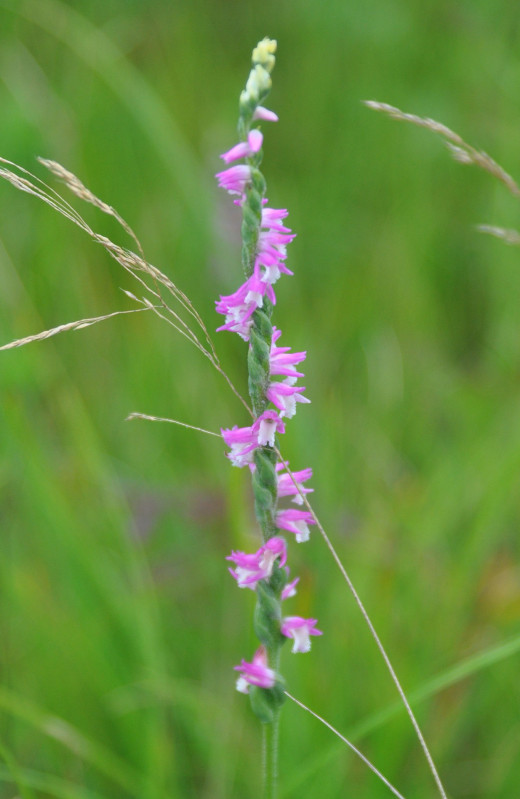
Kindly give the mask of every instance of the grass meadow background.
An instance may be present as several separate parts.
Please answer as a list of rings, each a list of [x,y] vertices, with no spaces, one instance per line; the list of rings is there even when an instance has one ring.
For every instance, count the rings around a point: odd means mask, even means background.
[[[251,49],[265,34],[279,41],[270,105],[280,116],[279,125],[265,125],[264,167],[271,204],[291,210],[289,224],[298,234],[288,258],[296,277],[280,281],[275,319],[288,346],[308,350],[305,384],[313,405],[301,407],[282,444],[293,468],[314,467],[314,505],[362,596],[411,699],[451,798],[517,797],[520,783],[520,692],[519,688],[520,256],[517,249],[475,232],[477,222],[517,227],[519,204],[489,176],[454,162],[434,135],[378,116],[360,103],[373,98],[442,120],[520,177],[520,34],[517,7],[506,0],[351,0],[239,2],[235,0],[0,0],[0,153],[52,182],[34,156],[57,159],[128,220],[143,242],[146,253],[195,303],[211,331],[219,324],[213,301],[240,283],[238,217],[212,177],[221,166],[217,155],[234,144],[238,95],[247,77]],[[0,797],[27,799],[231,799],[259,796],[259,729],[245,698],[235,692],[232,666],[253,654],[252,592],[238,592],[223,560],[232,548],[251,548],[255,528],[248,475],[228,465],[220,441],[170,425],[123,421],[134,410],[213,429],[247,423],[245,412],[201,355],[156,316],[138,313],[0,354],[0,513],[2,536]],[[437,796],[416,739],[365,625],[317,531],[308,545],[291,549],[293,572],[303,578],[291,612],[315,616],[325,633],[302,658],[284,652],[283,670],[291,692],[352,738],[409,799]],[[103,249],[47,207],[3,182],[0,186],[0,343],[77,319],[133,306],[120,290],[137,288]],[[281,729],[281,797],[377,799],[391,794],[331,733],[293,704],[286,704]],[[223,364],[239,388],[246,392],[245,347],[238,337],[222,334],[215,339]],[[111,219],[71,199],[93,228],[129,246]]]

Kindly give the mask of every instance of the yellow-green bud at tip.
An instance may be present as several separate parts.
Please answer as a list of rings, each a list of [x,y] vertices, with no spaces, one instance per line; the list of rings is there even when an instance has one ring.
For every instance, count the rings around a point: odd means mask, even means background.
[[[251,71],[246,85],[245,90],[248,96],[258,102],[259,97],[270,90],[272,83],[270,75],[261,65],[257,64]]]
[[[258,64],[270,73],[274,67],[275,63],[275,59],[274,54],[277,48],[277,42],[266,37],[257,44],[252,54],[252,61],[254,65]]]

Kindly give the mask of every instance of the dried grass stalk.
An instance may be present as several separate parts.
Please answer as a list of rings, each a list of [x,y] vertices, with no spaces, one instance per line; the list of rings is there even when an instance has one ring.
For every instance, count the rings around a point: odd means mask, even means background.
[[[520,232],[513,229],[508,229],[484,224],[476,226],[478,231],[501,239],[510,245],[516,246],[520,246]]]
[[[139,254],[117,244],[102,234],[95,232],[85,220],[60,194],[39,178],[15,163],[0,157],[0,177],[19,190],[31,194],[44,202],[83,230],[97,243],[102,245],[111,257],[119,263],[139,284],[152,301],[146,296],[138,297],[131,292],[126,292],[129,297],[143,306],[140,310],[149,309],[172,326],[201,352],[224,378],[233,392],[251,415],[251,410],[222,367],[211,338],[201,317],[190,300],[167,275],[146,260],[140,241],[132,229],[116,210],[95,195],[71,172],[57,162],[40,158],[40,163],[65,184],[74,195],[114,218],[136,244]],[[61,325],[4,345],[0,350],[13,348],[34,341],[41,340],[68,330],[79,329],[125,312],[119,311],[106,315]],[[173,306],[174,302],[179,306],[178,310]]]
[[[112,312],[102,316],[79,320],[63,324],[31,336],[15,340],[0,347],[0,351],[5,350],[13,349],[35,341],[47,339],[62,332],[66,332],[85,328],[110,318],[121,315],[140,312],[150,308],[139,308]]]
[[[174,424],[196,431],[205,433],[214,437],[221,438],[221,434],[211,431],[179,421],[163,417],[159,417],[141,413],[139,412],[133,412],[125,419],[128,421],[139,419],[148,421],[163,422]]]
[[[487,172],[504,184],[514,197],[520,197],[520,188],[514,179],[492,158],[486,152],[476,149],[455,132],[443,124],[427,117],[422,117],[404,112],[398,108],[388,104],[375,101],[365,101],[365,105],[374,110],[385,114],[396,120],[408,122],[416,126],[427,129],[442,137],[455,160],[465,164],[473,164]]]

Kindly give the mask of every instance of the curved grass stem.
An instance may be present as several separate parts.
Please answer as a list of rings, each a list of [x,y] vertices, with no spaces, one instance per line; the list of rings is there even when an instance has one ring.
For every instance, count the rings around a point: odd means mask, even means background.
[[[440,795],[443,799],[447,799],[447,795],[426,742],[422,732],[387,653],[377,633],[369,615],[353,583],[331,541],[306,496],[300,490],[286,462],[278,448],[275,448],[278,456],[286,468],[304,503],[311,514],[319,530],[349,589],[353,596],[386,665],[419,741]]]
[[[398,799],[404,799],[403,795],[397,790],[354,744],[345,737],[328,722],[301,702],[286,691],[285,695],[303,709],[309,713],[327,727],[339,738],[370,768]]]

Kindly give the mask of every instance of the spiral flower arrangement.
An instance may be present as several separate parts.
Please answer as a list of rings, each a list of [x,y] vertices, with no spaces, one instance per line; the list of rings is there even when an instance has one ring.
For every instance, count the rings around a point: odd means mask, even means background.
[[[287,247],[296,235],[284,224],[289,211],[269,207],[266,195],[266,183],[261,170],[263,135],[258,125],[265,121],[277,121],[277,115],[262,105],[271,88],[271,72],[275,63],[276,41],[265,38],[253,49],[251,71],[240,97],[238,130],[241,141],[221,156],[229,167],[216,175],[219,185],[234,197],[234,203],[242,208],[242,264],[246,281],[232,294],[220,297],[216,304],[217,311],[225,316],[225,322],[218,330],[236,332],[248,345],[248,382],[254,420],[250,426],[221,430],[223,438],[229,449],[227,456],[233,465],[251,469],[255,511],[264,543],[253,553],[234,551],[227,559],[234,564],[229,570],[239,587],[255,590],[257,599],[253,628],[261,644],[250,662],[245,660],[235,667],[238,672],[237,689],[249,695],[253,711],[267,725],[276,725],[279,709],[284,700],[284,680],[278,672],[281,646],[292,638],[292,653],[309,652],[311,636],[321,635],[316,619],[284,614],[282,608],[284,601],[295,595],[298,578],[289,581],[287,543],[281,531],[293,534],[298,543],[309,539],[309,528],[314,522],[312,513],[299,507],[279,508],[279,500],[286,497],[298,506],[302,506],[304,495],[313,490],[303,485],[313,476],[310,468],[291,473],[280,455],[276,437],[285,433],[285,421],[295,415],[298,403],[309,403],[297,381],[304,376],[298,369],[306,354],[278,344],[282,333],[271,322],[276,299],[274,285],[282,275],[293,275],[286,264]],[[276,740],[266,746],[276,749]]]

